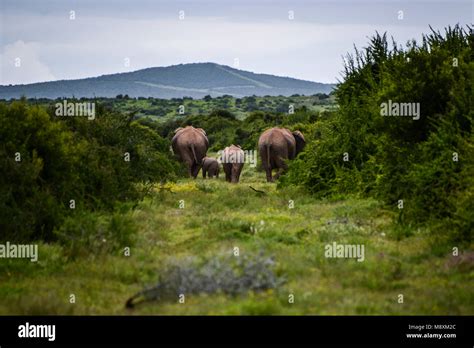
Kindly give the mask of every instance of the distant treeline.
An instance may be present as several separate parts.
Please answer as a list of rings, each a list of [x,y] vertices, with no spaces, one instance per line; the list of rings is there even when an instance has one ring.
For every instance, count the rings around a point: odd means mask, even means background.
[[[189,97],[165,99],[161,99],[150,97],[130,97],[127,95],[120,94],[113,98],[66,98],[70,101],[74,100],[84,102],[94,101],[96,103],[100,103],[103,107],[108,109],[126,113],[133,113],[137,117],[149,117],[159,121],[173,119],[177,117],[183,118],[187,116],[208,114],[216,110],[226,110],[233,113],[237,118],[242,119],[246,117],[250,112],[257,111],[287,113],[290,111],[290,107],[294,109],[305,107],[311,111],[318,111],[335,107],[335,100],[333,94],[318,93],[313,95],[307,96],[296,94],[288,97],[282,96],[252,96],[237,98],[230,95],[225,95],[214,98],[208,95],[201,99],[195,99]],[[64,100],[64,98],[51,99],[43,98],[29,98],[27,103],[48,106]],[[7,103],[13,102],[11,101],[4,101]]]

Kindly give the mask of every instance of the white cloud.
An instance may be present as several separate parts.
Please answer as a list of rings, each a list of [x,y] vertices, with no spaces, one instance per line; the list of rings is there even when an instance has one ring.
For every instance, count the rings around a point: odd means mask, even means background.
[[[211,0],[202,2],[184,2],[186,16],[184,20],[178,20],[179,6],[169,1],[160,2],[159,6],[152,1],[125,2],[110,9],[85,0],[73,8],[77,11],[75,20],[69,20],[69,5],[48,3],[40,16],[29,4],[22,12],[15,11],[12,0],[1,27],[3,42],[11,44],[3,47],[5,57],[0,70],[4,75],[1,83],[20,83],[58,79],[74,79],[135,70],[151,67],[197,62],[212,62],[232,66],[235,58],[239,58],[241,69],[322,82],[334,82],[342,69],[342,56],[353,49],[355,43],[359,48],[367,44],[367,37],[373,35],[376,30],[392,35],[400,45],[413,38],[420,38],[422,32],[429,32],[428,23],[440,28],[449,23],[445,17],[447,13],[458,17],[466,2],[462,0],[460,6],[437,6],[436,16],[423,16],[430,13],[418,2],[406,10],[407,18],[403,23],[397,20],[395,10],[381,1],[368,1],[365,7],[348,6],[343,2],[311,5],[305,1],[297,2],[295,21],[288,20],[287,11],[291,2],[284,0],[271,7],[267,6],[266,2],[256,1],[259,5],[255,8],[247,5],[218,6],[219,2]],[[15,56],[24,55],[21,70],[12,69]],[[373,5],[377,15],[364,11]],[[126,57],[131,61],[129,67],[124,64]]]
[[[0,55],[0,85],[15,84],[22,84],[47,81],[55,80],[54,76],[51,72],[47,65],[41,62],[39,57],[40,43],[26,42],[19,40],[11,44],[5,45],[3,51]]]
[[[45,62],[57,78],[64,79],[81,78],[158,66],[165,66],[182,63],[203,62],[213,62],[232,66],[236,57],[240,60],[240,69],[323,82],[334,82],[342,68],[342,55],[351,50],[353,43],[362,44],[366,42],[366,36],[373,34],[375,30],[374,26],[366,24],[334,25],[284,20],[246,21],[214,17],[187,17],[183,20],[165,18],[147,19],[130,19],[103,17],[79,17],[73,22],[62,16],[45,16],[29,20],[28,31],[24,28],[14,31],[15,23],[21,23],[21,17],[8,16],[7,37],[18,37],[37,42]],[[407,26],[398,28],[391,26],[394,31],[405,31],[401,37],[409,36],[409,32],[417,32],[421,29]],[[124,58],[129,58],[130,66],[124,66]]]

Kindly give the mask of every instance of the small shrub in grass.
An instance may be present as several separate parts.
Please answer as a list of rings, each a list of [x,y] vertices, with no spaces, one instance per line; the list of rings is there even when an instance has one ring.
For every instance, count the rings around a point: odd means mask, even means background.
[[[413,235],[415,230],[415,229],[412,225],[404,223],[405,222],[398,222],[393,224],[391,227],[388,232],[388,236],[393,239],[399,241],[409,237]]]
[[[55,231],[59,242],[64,245],[66,254],[70,257],[98,255],[98,254],[114,252],[133,245],[134,237],[137,231],[137,227],[134,222],[129,213],[117,212],[105,215],[100,213],[83,211],[79,211],[73,215],[66,218],[61,227]]]
[[[197,184],[196,182],[196,187],[199,191],[207,193],[211,193],[216,191],[217,190],[216,186],[214,186],[211,184],[210,184],[203,182],[198,182]]]
[[[13,312],[18,315],[34,316],[45,315],[74,315],[75,305],[71,304],[63,299],[53,292],[45,294],[40,294],[28,296],[22,296],[12,302]]]
[[[468,272],[472,270],[474,270],[474,251],[465,251],[456,256],[452,255],[451,254],[445,263],[445,268],[449,270],[453,268],[457,269],[462,272]]]
[[[255,231],[251,222],[235,218],[231,219],[224,219],[216,218],[209,221],[206,226],[205,231],[208,236],[214,237],[220,240],[226,240],[233,239],[246,240],[250,238],[254,235]]]
[[[212,257],[199,259],[195,257],[191,257],[183,259],[170,259],[160,272],[158,284],[134,295],[128,300],[126,305],[130,308],[141,302],[158,300],[165,301],[177,301],[181,294],[188,295],[204,293],[208,294],[221,293],[234,296],[245,294],[252,291],[258,292],[279,287],[285,281],[275,271],[275,263],[271,257],[260,253],[252,256],[244,255],[239,256],[227,255],[219,255]]]
[[[258,234],[264,239],[275,243],[281,243],[287,245],[295,245],[301,242],[299,238],[294,234],[292,234],[286,231],[280,231],[272,229],[271,231],[265,231]]]
[[[358,237],[360,236],[365,237],[368,232],[361,226],[359,226],[352,222],[348,220],[337,219],[335,220],[329,220],[319,229],[317,231],[320,241],[325,242],[329,242],[334,241],[335,238],[341,238]]]
[[[252,315],[256,316],[273,315],[277,315],[281,310],[278,303],[269,299],[262,298],[264,299],[257,298],[256,300],[252,301],[250,300],[245,302],[242,306],[241,311],[243,315]]]

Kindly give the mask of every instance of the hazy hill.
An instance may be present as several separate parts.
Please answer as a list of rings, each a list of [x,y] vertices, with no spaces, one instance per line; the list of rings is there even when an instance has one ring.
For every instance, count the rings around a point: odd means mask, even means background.
[[[186,96],[197,98],[201,98],[208,94],[215,97],[227,94],[238,97],[256,95],[256,96],[277,95],[289,96],[295,94],[310,95],[318,93],[329,93],[335,85],[327,84],[265,74],[258,74],[212,63],[196,63],[194,64],[183,64],[166,67],[148,68],[132,72],[103,75],[98,77],[72,80],[64,80],[23,85],[0,86],[0,99],[18,98],[24,95],[29,98],[85,97],[114,97],[119,94],[127,94],[132,97],[179,98]]]

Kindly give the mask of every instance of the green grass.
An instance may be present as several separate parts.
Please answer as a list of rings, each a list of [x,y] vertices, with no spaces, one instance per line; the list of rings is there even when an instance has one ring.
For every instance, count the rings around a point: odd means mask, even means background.
[[[71,258],[67,247],[54,244],[39,244],[39,262],[33,263],[27,260],[0,259],[0,314],[81,314],[184,315],[199,314],[262,315],[266,314],[313,315],[403,315],[474,315],[474,266],[471,257],[460,263],[452,262],[452,245],[444,246],[445,252],[438,256],[433,253],[433,240],[428,229],[411,231],[401,236],[393,222],[397,218],[375,200],[350,197],[337,200],[316,200],[300,189],[276,189],[275,185],[265,183],[264,174],[246,166],[239,184],[232,185],[225,182],[222,174],[220,180],[187,179],[166,186],[169,190],[162,190],[157,186],[153,193],[130,214],[136,232],[130,256],[124,256],[121,251],[98,253],[90,252]],[[125,301],[136,292],[155,283],[166,259],[190,256],[208,257],[232,252],[234,247],[239,247],[241,255],[258,253],[263,250],[276,261],[276,272],[287,280],[280,288],[234,297],[221,294],[204,295],[194,294],[187,296],[184,305],[177,301],[148,302],[129,310],[124,308]],[[365,261],[359,262],[353,259],[331,259],[324,256],[324,246],[333,242],[365,245]],[[290,292],[296,297],[293,304],[287,303]],[[77,298],[74,304],[68,303],[71,293]],[[398,294],[404,294],[404,303],[398,304]],[[294,200],[294,209],[288,208],[289,200]],[[179,208],[179,200],[184,200],[184,209]],[[249,186],[266,193],[260,194],[252,190]]]

